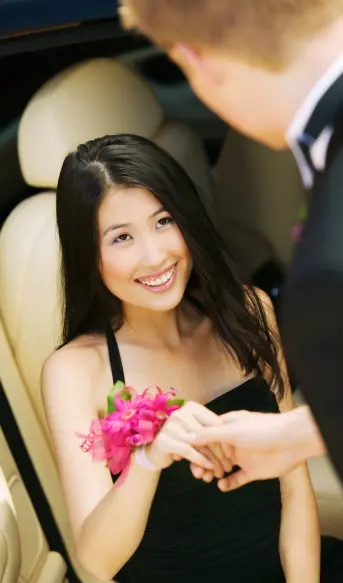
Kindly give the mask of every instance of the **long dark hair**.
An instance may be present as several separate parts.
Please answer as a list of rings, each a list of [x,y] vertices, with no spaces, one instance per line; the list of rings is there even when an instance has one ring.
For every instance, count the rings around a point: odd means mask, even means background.
[[[113,184],[122,188],[141,187],[148,189],[173,217],[180,230],[189,249],[193,263],[193,270],[185,294],[190,300],[199,298],[201,311],[210,320],[214,333],[235,358],[246,374],[261,372],[261,367],[267,366],[272,375],[273,385],[282,393],[283,385],[277,358],[277,346],[267,323],[261,302],[253,289],[242,285],[238,278],[226,246],[209,219],[196,187],[181,166],[169,155],[147,139],[132,135],[104,136],[81,145],[64,160],[57,187],[57,222],[61,248],[61,276],[63,304],[63,345],[83,334],[103,334],[110,324],[118,330],[123,322],[122,304],[103,284],[100,273],[98,221],[98,208],[108,186]]]

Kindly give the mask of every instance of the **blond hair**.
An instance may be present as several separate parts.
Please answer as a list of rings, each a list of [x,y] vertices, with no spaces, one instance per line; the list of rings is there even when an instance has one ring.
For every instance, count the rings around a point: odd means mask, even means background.
[[[230,52],[237,57],[274,69],[282,68],[303,42],[319,33],[343,15],[343,0],[122,0],[122,21],[127,28],[135,28],[161,46],[168,48],[178,43],[188,43],[201,47],[209,46]]]

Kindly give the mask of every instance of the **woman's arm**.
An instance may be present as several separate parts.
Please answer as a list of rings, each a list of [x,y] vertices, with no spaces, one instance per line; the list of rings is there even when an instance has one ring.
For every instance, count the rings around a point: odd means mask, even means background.
[[[160,476],[160,468],[168,467],[177,455],[206,468],[213,469],[213,464],[203,455],[186,442],[187,430],[220,423],[219,418],[212,412],[196,403],[189,402],[173,414],[148,449],[148,456],[156,469],[152,471],[139,465],[134,455],[128,474],[119,488],[114,488],[110,473],[103,463],[95,462],[80,449],[76,433],[87,434],[92,419],[97,417],[94,395],[94,388],[98,383],[99,358],[96,351],[68,346],[57,352],[45,363],[42,373],[42,388],[45,410],[54,446],[69,517],[79,557],[85,568],[101,579],[111,579],[125,564],[135,552],[142,539]]]
[[[320,536],[317,509],[316,503],[306,464],[302,464],[280,478],[282,498],[282,515],[279,547],[281,559],[287,583],[319,583],[320,577]],[[280,344],[276,320],[272,304],[268,296],[259,291],[259,296],[263,303],[269,325],[274,334],[279,345],[279,359],[282,376],[284,380],[285,392],[284,398],[279,402],[280,410],[286,413],[294,408],[291,389],[286,369],[285,361]]]
[[[90,352],[85,359],[76,348],[67,347],[57,352],[45,363],[42,373],[42,388],[44,404],[49,427],[51,433],[70,522],[75,539],[78,555],[83,566],[100,579],[111,579],[131,557],[142,539],[151,505],[159,479],[160,472],[153,472],[133,463],[126,479],[120,488],[114,488],[110,472],[102,462],[93,462],[91,456],[84,453],[80,448],[76,432],[83,434],[88,433],[91,420],[97,416],[91,392],[94,391],[94,370],[98,368],[97,356]]]
[[[283,504],[279,546],[281,559],[287,583],[320,583],[320,538],[316,503],[306,467],[300,466],[281,479],[282,503]]]

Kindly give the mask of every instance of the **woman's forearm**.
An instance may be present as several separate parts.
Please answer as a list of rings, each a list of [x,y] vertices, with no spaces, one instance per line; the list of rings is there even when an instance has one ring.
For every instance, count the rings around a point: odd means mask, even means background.
[[[280,555],[287,583],[320,583],[320,536],[316,503],[306,466],[300,466],[281,479],[282,499],[283,506],[280,539]]]
[[[113,578],[131,557],[141,542],[145,529],[151,506],[159,480],[160,472],[146,469],[137,464],[133,455],[129,472],[124,482],[118,487],[113,487],[84,522],[78,542],[78,555],[84,567],[99,578],[107,580]]]

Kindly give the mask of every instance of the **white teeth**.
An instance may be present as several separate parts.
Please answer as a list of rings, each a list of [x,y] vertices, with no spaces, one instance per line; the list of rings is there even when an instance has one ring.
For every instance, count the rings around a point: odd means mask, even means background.
[[[139,282],[143,284],[152,287],[156,286],[157,287],[162,285],[169,281],[173,275],[175,269],[174,265],[170,270],[161,276],[161,277],[153,279],[154,278],[143,280],[138,280]]]

